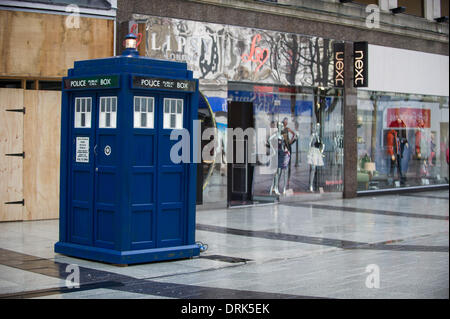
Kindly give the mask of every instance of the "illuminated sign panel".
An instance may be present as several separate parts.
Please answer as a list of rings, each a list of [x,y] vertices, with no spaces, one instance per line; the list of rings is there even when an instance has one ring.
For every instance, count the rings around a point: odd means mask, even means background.
[[[354,83],[354,87],[368,87],[368,42],[355,42],[353,51],[354,63],[353,68],[354,66],[354,75],[353,79]]]
[[[345,85],[345,44],[343,43],[335,43],[333,44],[334,52],[334,86],[337,87],[344,87]]]

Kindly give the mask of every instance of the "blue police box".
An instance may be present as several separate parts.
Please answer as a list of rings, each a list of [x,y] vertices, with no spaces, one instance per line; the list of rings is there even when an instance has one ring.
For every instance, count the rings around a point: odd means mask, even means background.
[[[76,62],[63,81],[61,125],[60,192],[60,237],[55,246],[55,252],[82,258],[117,264],[130,264],[192,257],[199,255],[199,247],[195,242],[196,166],[195,161],[177,163],[172,161],[170,155],[172,146],[180,141],[170,139],[171,131],[185,129],[193,136],[193,120],[197,118],[199,93],[198,83],[185,63],[157,60],[138,56],[134,40],[120,56]],[[132,34],[128,34],[127,41],[136,37]],[[192,151],[193,141],[189,137],[189,146]]]

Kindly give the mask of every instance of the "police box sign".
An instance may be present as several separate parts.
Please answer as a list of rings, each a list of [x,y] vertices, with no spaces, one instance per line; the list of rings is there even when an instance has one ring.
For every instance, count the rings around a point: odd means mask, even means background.
[[[194,92],[196,88],[196,82],[189,80],[177,80],[173,79],[157,78],[141,76],[132,76],[132,88],[156,89],[160,89],[178,91],[190,92]]]
[[[111,88],[117,88],[119,83],[119,75],[111,75],[109,76],[102,76],[88,77],[78,78],[64,79],[64,89],[88,89]]]

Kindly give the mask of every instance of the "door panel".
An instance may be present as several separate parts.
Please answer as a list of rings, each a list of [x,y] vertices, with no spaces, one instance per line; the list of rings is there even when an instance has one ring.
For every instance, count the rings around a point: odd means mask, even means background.
[[[5,154],[18,153],[23,153],[23,130],[24,114],[19,112],[8,112],[7,109],[20,109],[24,107],[23,98],[23,89],[10,89],[0,88],[0,221],[14,221],[23,219],[23,206],[20,204],[5,204],[5,202],[13,202],[20,201],[24,198],[23,193],[23,158],[16,156],[5,156]]]
[[[75,243],[92,245],[93,214],[94,192],[93,178],[94,172],[94,162],[95,162],[93,149],[95,145],[96,103],[95,95],[75,95],[71,101],[71,115],[72,141],[71,158],[72,162],[70,176],[70,181],[72,192],[71,198],[69,198],[69,211],[71,222],[71,229],[68,230],[71,242]]]
[[[26,113],[24,117],[24,150],[26,154],[24,161],[24,196],[25,200],[24,215],[24,220],[54,219],[59,217],[59,177],[61,118],[61,92],[53,91],[29,90],[24,90],[24,105],[26,105]]]
[[[177,140],[170,140],[170,135],[173,129],[177,129],[186,127],[186,113],[184,109],[186,102],[182,97],[176,96],[161,96],[159,102],[160,107],[157,108],[158,130],[158,194],[159,198],[157,213],[158,247],[165,247],[181,245],[183,244],[184,233],[185,213],[186,208],[183,204],[185,197],[187,183],[186,178],[185,164],[181,163],[177,164],[173,163],[170,157],[171,148],[177,143],[181,137]],[[167,107],[168,101],[172,102],[171,107]],[[179,112],[181,105],[181,113]]]
[[[95,246],[107,248],[114,248],[114,237],[113,231],[115,228],[114,222],[118,207],[118,195],[117,191],[119,183],[117,179],[119,154],[117,146],[117,97],[111,94],[105,94],[105,96],[97,96],[96,120],[95,131],[96,132],[95,141],[96,141],[94,154],[95,162],[95,178],[94,182],[95,188],[94,221]]]
[[[156,95],[143,95],[135,96],[133,100],[133,128],[130,148],[131,152],[131,170],[130,179],[131,191],[130,195],[131,203],[131,249],[147,249],[154,248],[156,244],[155,202],[156,198],[156,180],[155,169],[157,161],[157,132],[156,128],[158,124],[155,120],[155,107]]]

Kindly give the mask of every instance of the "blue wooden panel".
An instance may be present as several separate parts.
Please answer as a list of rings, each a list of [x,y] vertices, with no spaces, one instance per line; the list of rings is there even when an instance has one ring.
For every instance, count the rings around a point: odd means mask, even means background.
[[[154,236],[154,214],[152,209],[145,209],[141,210],[133,210],[131,217],[131,231],[132,237],[131,237],[133,249],[142,249],[155,247]]]
[[[110,203],[114,204],[117,200],[116,187],[116,174],[103,171],[102,172],[98,172],[97,176],[96,185],[96,190],[97,194],[96,199],[97,203]]]
[[[90,187],[88,187],[91,183],[92,176],[89,171],[83,170],[78,170],[74,169],[73,174],[73,196],[72,200],[85,202],[87,204],[92,196]]]
[[[102,209],[97,209],[96,215],[97,217],[97,232],[96,245],[102,247],[113,248],[114,244],[114,237],[115,239],[114,232],[115,228],[114,221],[114,211]]]
[[[72,216],[71,223],[72,221],[71,234],[71,241],[75,243],[84,244],[90,244],[92,233],[90,218],[92,217],[91,209],[86,207],[75,207],[76,203],[72,207]]]
[[[163,247],[178,246],[183,244],[183,236],[184,232],[183,229],[185,226],[184,218],[185,214],[183,214],[184,207],[180,204],[173,205],[165,204],[166,205],[161,205],[160,212],[158,216],[159,234],[159,240],[158,247]]]
[[[140,131],[139,134],[134,134],[132,143],[133,147],[133,152],[132,150],[133,158],[133,166],[153,166],[155,161],[155,154],[154,130],[146,129],[137,129]]]
[[[132,174],[131,200],[132,204],[150,204],[154,202],[154,174],[149,172],[136,172]]]

